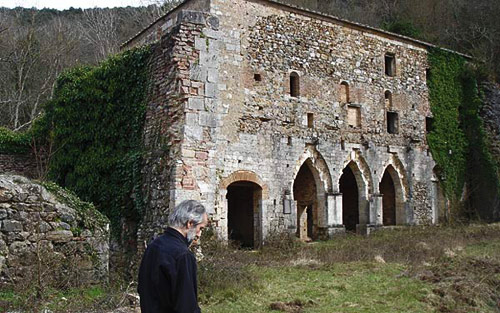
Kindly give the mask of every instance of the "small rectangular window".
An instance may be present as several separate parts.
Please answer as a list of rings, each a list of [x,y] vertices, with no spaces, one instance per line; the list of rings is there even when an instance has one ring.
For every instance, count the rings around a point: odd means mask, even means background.
[[[299,76],[296,72],[292,72],[290,75],[290,95],[293,97],[299,97],[300,95],[300,87]]]
[[[395,76],[396,70],[396,68],[395,55],[391,53],[387,53],[385,56],[385,74],[388,76]]]
[[[433,118],[431,117],[426,117],[426,133],[430,133],[433,129]]]
[[[258,82],[262,81],[262,77],[261,74],[255,73],[254,76],[254,80]]]
[[[348,124],[350,127],[357,128],[361,127],[361,114],[360,107],[352,106],[348,106],[347,111],[347,118]]]
[[[307,113],[307,124],[308,128],[314,128],[314,117],[313,113]]]
[[[387,112],[387,132],[390,134],[394,134],[398,133],[398,113],[394,112]]]

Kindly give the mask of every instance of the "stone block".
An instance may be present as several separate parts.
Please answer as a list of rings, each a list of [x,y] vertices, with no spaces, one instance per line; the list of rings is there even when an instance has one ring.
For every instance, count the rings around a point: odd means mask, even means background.
[[[207,81],[210,83],[217,83],[218,81],[218,70],[216,69],[210,69],[208,70],[208,74]]]
[[[205,96],[211,98],[215,98],[217,94],[217,85],[213,83],[206,83],[205,86]]]
[[[204,99],[199,97],[190,97],[188,100],[188,108],[194,110],[204,110]]]
[[[57,242],[67,242],[73,239],[73,234],[71,231],[67,230],[55,230],[47,233],[45,237],[46,240]]]
[[[4,220],[2,223],[2,228],[1,226],[2,231],[7,232],[19,232],[23,230],[23,226],[21,222],[14,220]]]
[[[205,67],[198,65],[196,65],[192,67],[190,71],[190,79],[196,81],[205,82],[207,79],[207,71]]]
[[[186,113],[186,125],[189,126],[197,126],[199,125],[198,120],[198,113]]]
[[[208,39],[206,38],[200,37],[196,37],[195,40],[195,49],[200,50],[207,50],[207,43]]]
[[[200,112],[199,117],[199,125],[202,126],[214,128],[217,127],[217,120],[215,114],[206,112]]]

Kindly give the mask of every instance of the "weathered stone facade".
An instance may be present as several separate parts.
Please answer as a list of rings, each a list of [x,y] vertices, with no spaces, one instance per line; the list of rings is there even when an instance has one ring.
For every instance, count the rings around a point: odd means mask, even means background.
[[[219,235],[225,239],[234,239],[249,245],[257,245],[274,231],[290,231],[304,239],[326,237],[346,230],[365,232],[377,226],[435,223],[438,215],[437,183],[433,176],[434,163],[426,142],[426,117],[431,117],[426,80],[428,46],[424,43],[320,14],[264,0],[194,0],[185,2],[127,43],[125,47],[155,42],[154,89],[148,112],[145,145],[152,150],[145,163],[147,204],[141,237],[144,241],[160,229],[170,208],[184,199],[198,199],[206,205]]]
[[[36,159],[34,155],[30,153],[22,154],[4,154],[0,153],[0,174],[14,174],[23,176],[31,178],[37,178],[41,175],[39,173],[40,171],[37,165]]]
[[[58,200],[56,196],[48,191],[42,186],[22,176],[8,175],[0,175],[0,285],[11,284],[30,286],[37,283],[41,283],[45,286],[77,286],[106,281],[108,276],[109,242],[109,221],[97,211],[80,212],[69,205]]]

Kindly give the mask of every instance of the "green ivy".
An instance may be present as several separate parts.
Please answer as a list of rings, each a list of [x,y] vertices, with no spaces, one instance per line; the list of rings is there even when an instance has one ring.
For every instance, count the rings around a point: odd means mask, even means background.
[[[16,132],[12,130],[2,127],[0,127],[0,153],[5,154],[21,154],[25,153],[29,151],[31,146],[31,134],[28,132]]]
[[[62,74],[57,80],[53,99],[46,103],[44,117],[36,126],[39,132],[45,132],[45,136],[51,140],[54,153],[50,160],[49,177],[60,185],[73,191],[84,200],[91,202],[110,219],[113,234],[118,236],[121,217],[139,221],[143,204],[141,189],[142,183],[140,174],[143,151],[142,136],[145,117],[146,99],[148,84],[148,67],[151,50],[148,46],[127,51],[112,57],[95,67],[82,67],[73,69]]]
[[[437,164],[438,174],[447,198],[451,201],[451,213],[456,217],[476,218],[478,211],[482,215],[481,211],[492,211],[500,189],[500,185],[498,177],[498,166],[492,158],[487,137],[479,113],[482,105],[477,86],[477,74],[466,62],[464,58],[456,54],[435,48],[430,50],[428,57],[431,73],[428,79],[430,102],[434,118],[433,129],[428,135],[428,142],[434,158]],[[467,203],[460,203],[465,182],[468,183]],[[488,208],[481,207],[489,201]],[[489,198],[487,202],[483,200]]]
[[[430,49],[428,57],[429,65],[431,69],[431,74],[428,78],[429,96],[432,112],[434,117],[432,130],[428,135],[428,142],[434,158],[437,164],[439,174],[445,194],[453,202],[458,202],[461,196],[465,180],[467,144],[467,139],[461,127],[459,110],[462,104],[463,98],[461,79],[465,63],[463,57],[457,55],[440,49]]]

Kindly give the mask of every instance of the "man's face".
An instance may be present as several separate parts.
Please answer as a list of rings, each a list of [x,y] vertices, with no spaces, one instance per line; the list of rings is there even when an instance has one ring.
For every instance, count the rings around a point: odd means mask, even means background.
[[[202,222],[200,224],[196,225],[192,222],[188,222],[188,231],[186,237],[188,241],[189,245],[190,244],[194,241],[198,241],[201,236],[203,229],[207,226],[208,222],[208,217],[206,213],[203,216]]]

